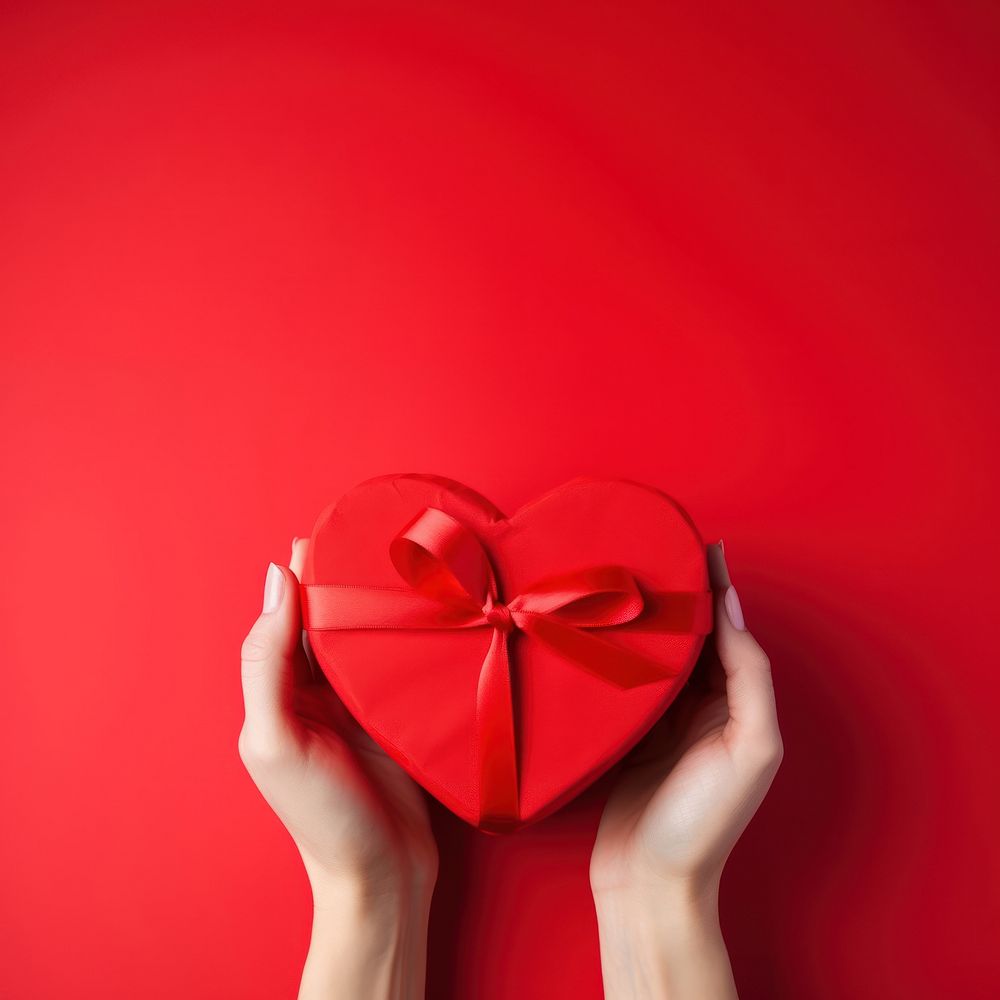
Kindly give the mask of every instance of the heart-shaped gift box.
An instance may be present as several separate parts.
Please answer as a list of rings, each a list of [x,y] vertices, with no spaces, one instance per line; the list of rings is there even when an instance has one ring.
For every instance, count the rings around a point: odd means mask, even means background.
[[[361,484],[323,512],[313,531],[301,589],[304,621],[315,656],[340,698],[368,733],[429,792],[465,821],[491,832],[509,831],[551,813],[584,789],[622,757],[663,713],[686,681],[713,622],[704,544],[691,519],[674,500],[654,488],[626,481],[573,480],[507,517],[470,488],[437,476],[408,474],[382,477]]]

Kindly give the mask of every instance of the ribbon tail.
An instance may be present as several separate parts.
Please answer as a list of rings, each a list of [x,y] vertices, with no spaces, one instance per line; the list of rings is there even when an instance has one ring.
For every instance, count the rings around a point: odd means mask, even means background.
[[[603,680],[623,689],[628,689],[665,681],[676,675],[676,671],[645,655],[605,640],[592,631],[562,622],[553,616],[537,613],[523,613],[521,629],[541,641],[579,667]]]
[[[518,768],[511,675],[506,633],[496,628],[480,673],[477,692],[476,714],[480,776],[480,825],[483,829],[499,832],[513,828],[519,820]]]

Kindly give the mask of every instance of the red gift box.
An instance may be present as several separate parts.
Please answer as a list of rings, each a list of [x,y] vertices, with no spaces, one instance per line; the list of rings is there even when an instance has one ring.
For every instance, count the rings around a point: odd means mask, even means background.
[[[317,660],[342,700],[366,731],[431,794],[467,822],[494,833],[513,829],[554,812],[612,766],[648,731],[684,685],[712,626],[712,606],[703,541],[690,518],[675,501],[656,489],[626,481],[573,480],[507,517],[471,489],[438,476],[410,474],[376,478],[357,487],[321,514],[313,532],[302,587],[304,624]]]

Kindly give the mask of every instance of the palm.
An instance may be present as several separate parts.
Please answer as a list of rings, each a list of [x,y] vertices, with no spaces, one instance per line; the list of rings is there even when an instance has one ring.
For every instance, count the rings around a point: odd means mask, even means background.
[[[245,726],[241,738],[241,755],[263,795],[290,832],[312,876],[313,871],[362,876],[368,888],[399,886],[401,878],[434,877],[438,857],[422,793],[404,771],[389,758],[352,718],[324,676],[302,632],[297,600],[284,623],[284,672],[279,671],[282,711],[264,714],[258,726]],[[296,540],[289,569],[300,579],[309,542]],[[243,655],[250,655],[249,674],[243,680],[253,688],[258,671],[253,641]]]
[[[721,546],[708,546],[709,574],[717,596],[714,632],[683,694],[626,763],[605,808],[592,857],[591,879],[595,889],[610,889],[668,881],[708,885],[719,876],[729,854],[769,788],[782,758],[782,744],[777,724],[769,658],[742,624],[742,611],[737,607],[739,626],[732,622],[727,601],[733,594]]]
[[[609,888],[635,880],[638,868],[649,869],[642,874],[667,877],[690,871],[710,834],[721,802],[727,802],[735,785],[731,757],[724,738],[729,715],[724,676],[713,651],[708,651],[682,695],[626,762],[605,808],[593,855],[592,874],[596,888]]]
[[[298,685],[295,697],[295,712],[299,725],[300,752],[304,760],[303,780],[309,782],[319,816],[309,816],[310,828],[302,831],[301,846],[317,853],[317,860],[358,867],[372,878],[395,876],[400,866],[424,860],[434,849],[424,797],[417,785],[352,719],[324,677]]]

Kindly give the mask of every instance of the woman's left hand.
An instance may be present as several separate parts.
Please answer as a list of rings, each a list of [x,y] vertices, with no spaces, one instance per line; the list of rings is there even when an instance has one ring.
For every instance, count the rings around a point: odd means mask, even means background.
[[[722,544],[708,546],[707,557],[715,599],[714,643],[709,642],[691,683],[661,722],[626,762],[604,812],[592,855],[590,875],[598,916],[606,994],[609,1000],[630,997],[711,998],[720,1000],[737,996],[718,922],[718,885],[727,857],[763,799],[782,760],[783,748],[777,721],[769,658],[745,626],[739,599],[731,584]]]

